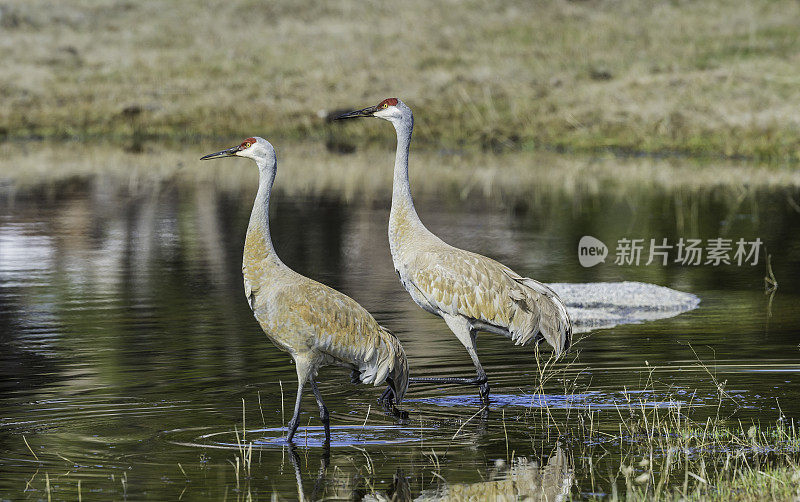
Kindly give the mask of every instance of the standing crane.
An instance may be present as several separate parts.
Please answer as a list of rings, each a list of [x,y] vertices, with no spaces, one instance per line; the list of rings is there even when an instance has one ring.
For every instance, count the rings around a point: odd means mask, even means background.
[[[339,119],[366,117],[376,117],[392,122],[397,132],[397,146],[394,170],[392,200],[388,232],[391,252],[395,269],[404,287],[421,308],[442,318],[466,349],[472,359],[478,377],[474,379],[452,378],[417,378],[410,380],[471,385],[479,385],[482,402],[487,403],[490,387],[476,351],[477,332],[483,331],[505,335],[518,345],[526,345],[532,341],[539,343],[546,339],[557,357],[566,351],[571,343],[572,325],[564,304],[551,288],[533,279],[522,277],[503,264],[484,256],[448,245],[424,226],[415,209],[410,188],[408,172],[408,157],[413,125],[412,110],[397,98],[388,98],[373,106],[339,115]]]
[[[204,156],[200,160],[230,157],[242,157],[254,160],[259,170],[259,184],[246,235],[242,267],[245,295],[255,317],[270,340],[280,349],[290,354],[294,361],[298,378],[298,387],[293,416],[288,425],[290,443],[298,427],[302,393],[305,383],[309,383],[316,398],[328,445],[330,441],[329,414],[315,381],[319,369],[330,364],[352,369],[352,382],[378,385],[387,381],[388,387],[384,395],[390,405],[401,401],[408,387],[408,366],[405,353],[398,339],[379,324],[364,308],[351,298],[325,285],[303,276],[287,267],[277,255],[271,240],[268,215],[270,195],[277,169],[275,150],[269,142],[259,137],[251,137],[234,147]]]

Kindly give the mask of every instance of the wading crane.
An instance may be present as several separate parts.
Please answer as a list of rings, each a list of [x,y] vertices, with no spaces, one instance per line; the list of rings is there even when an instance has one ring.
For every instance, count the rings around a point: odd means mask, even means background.
[[[448,245],[424,226],[415,209],[410,188],[408,172],[408,158],[414,120],[411,109],[399,99],[388,98],[373,106],[339,115],[339,119],[366,117],[377,117],[391,122],[396,129],[397,143],[393,182],[393,191],[388,233],[394,266],[402,284],[417,305],[430,313],[440,316],[469,353],[477,372],[476,379],[454,378],[412,378],[412,382],[420,381],[479,385],[482,402],[487,403],[490,388],[476,351],[477,332],[482,331],[505,335],[518,345],[548,341],[557,357],[567,350],[571,342],[572,325],[564,304],[553,290],[536,280],[520,276],[505,265],[484,256]]]
[[[383,397],[391,405],[402,400],[408,385],[408,366],[405,353],[398,339],[381,325],[358,303],[342,293],[293,271],[279,259],[271,241],[268,216],[270,195],[277,169],[275,150],[269,142],[259,137],[251,137],[234,147],[204,156],[201,160],[229,157],[242,157],[254,160],[259,170],[259,184],[246,235],[242,265],[245,295],[253,314],[268,337],[278,348],[290,354],[295,363],[298,380],[298,387],[293,416],[288,425],[288,440],[292,441],[298,426],[303,387],[309,382],[316,399],[326,435],[326,443],[330,442],[329,414],[315,381],[319,369],[330,364],[350,368],[353,382],[378,385],[387,381],[388,387]]]

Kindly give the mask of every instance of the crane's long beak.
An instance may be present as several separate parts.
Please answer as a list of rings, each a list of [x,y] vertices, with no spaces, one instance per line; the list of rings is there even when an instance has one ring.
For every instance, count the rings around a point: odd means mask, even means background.
[[[359,110],[348,112],[338,116],[334,119],[336,120],[352,118],[371,117],[378,109],[377,105]]]
[[[218,158],[231,157],[235,155],[239,150],[239,146],[238,146],[210,154],[204,156],[199,160],[205,160]]]

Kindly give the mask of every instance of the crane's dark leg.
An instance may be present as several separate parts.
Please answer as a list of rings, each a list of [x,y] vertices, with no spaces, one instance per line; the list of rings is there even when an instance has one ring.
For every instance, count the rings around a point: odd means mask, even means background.
[[[312,373],[312,366],[313,362],[307,357],[300,355],[294,357],[295,365],[298,378],[298,387],[295,406],[293,416],[288,425],[289,433],[286,439],[290,442],[292,441],[299,424],[302,393],[305,384],[309,379]]]
[[[469,353],[475,367],[477,375],[475,379],[450,377],[429,377],[409,378],[409,383],[418,383],[422,382],[455,384],[468,385],[476,385],[480,387],[480,396],[483,404],[488,405],[490,388],[487,376],[479,360],[476,349],[477,330],[474,329],[469,320],[459,316],[441,315],[451,330],[461,342]]]
[[[289,433],[287,439],[290,443],[292,441],[299,424],[299,419],[302,395],[303,388],[306,381],[299,378],[298,388],[297,393],[295,406],[293,415],[288,425]]]
[[[394,391],[391,385],[387,385],[386,389],[384,391],[378,399],[379,402],[383,404],[384,407],[390,406],[394,400]]]
[[[475,381],[479,382],[481,399],[482,403],[488,405],[489,401],[489,395],[490,387],[488,382],[488,378],[479,360],[476,350],[476,341],[477,335],[476,331],[471,330],[470,335],[472,342],[471,346],[467,347],[467,350],[471,357],[474,365],[476,369],[477,377]]]
[[[326,439],[325,440],[325,444],[328,445],[330,444],[330,423],[329,414],[328,410],[323,402],[322,397],[316,384],[313,378],[311,378],[310,383],[319,408],[320,418],[324,426]]]
[[[382,405],[384,409],[388,411],[391,410],[396,411],[394,408],[394,404],[396,396],[395,386],[394,382],[391,377],[387,377],[386,381],[387,383],[387,387],[381,395],[378,400]]]
[[[409,416],[408,412],[398,408],[395,405],[396,393],[394,381],[390,378],[387,378],[387,387],[381,395],[378,400],[381,404],[384,410],[389,414],[400,420],[407,420]]]
[[[453,384],[475,386],[479,386],[481,399],[484,404],[488,404],[488,398],[490,390],[490,386],[488,383],[488,378],[480,363],[476,352],[473,348],[469,348],[468,351],[476,368],[477,378],[445,377],[423,377],[409,378],[409,383],[436,383]]]
[[[450,377],[409,377],[409,383],[444,383],[449,384],[472,385],[479,386],[486,382],[486,378],[472,378]]]
[[[389,412],[397,418],[403,420],[408,418],[408,413],[395,407],[395,398],[396,394],[394,386],[394,383],[391,378],[387,378],[387,387],[378,399],[378,401],[386,412]],[[357,370],[353,370],[351,377],[354,383],[359,383],[358,374]]]

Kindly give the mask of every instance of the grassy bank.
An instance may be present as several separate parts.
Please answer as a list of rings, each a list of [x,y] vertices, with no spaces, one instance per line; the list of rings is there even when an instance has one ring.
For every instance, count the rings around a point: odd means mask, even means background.
[[[626,152],[679,153],[700,156],[740,156],[780,162],[800,159],[800,81],[798,16],[800,5],[792,1],[624,2],[428,2],[413,0],[398,5],[345,1],[337,3],[241,0],[232,2],[78,0],[53,4],[42,0],[3,0],[0,9],[0,137],[103,138],[123,143],[151,138],[238,137],[256,133],[276,139],[325,138],[338,133],[356,142],[390,140],[391,127],[366,120],[333,133],[323,117],[334,109],[370,105],[391,94],[403,98],[416,111],[418,142],[453,147],[589,150],[610,149]]]
[[[619,158],[612,155],[561,155],[550,152],[508,152],[501,155],[482,152],[456,154],[419,150],[411,155],[411,184],[415,195],[424,197],[448,195],[458,199],[478,198],[490,200],[499,205],[537,201],[537,194],[555,191],[571,195],[611,193],[627,196],[637,191],[662,190],[677,194],[705,196],[713,192],[726,195],[735,206],[741,204],[742,197],[760,190],[786,190],[787,197],[793,197],[800,184],[800,172],[790,166],[755,165],[749,162],[719,161],[702,162],[683,159]],[[201,162],[199,156],[231,145],[223,140],[188,144],[170,148],[154,145],[139,153],[132,153],[110,143],[90,147],[76,142],[50,144],[46,142],[0,143],[0,193],[99,177],[132,187],[164,183],[192,184],[209,182],[228,190],[255,190],[258,174],[250,161]],[[367,148],[353,155],[341,155],[328,152],[321,143],[285,143],[277,144],[280,169],[275,190],[292,195],[336,195],[345,199],[387,200],[391,195],[393,152],[378,148]]]

